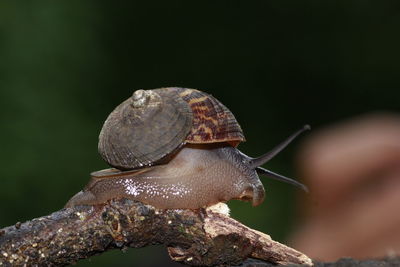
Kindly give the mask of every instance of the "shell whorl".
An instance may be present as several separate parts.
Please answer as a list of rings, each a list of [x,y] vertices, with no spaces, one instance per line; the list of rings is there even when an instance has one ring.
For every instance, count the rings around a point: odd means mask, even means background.
[[[190,131],[193,117],[190,109],[187,105],[174,91],[168,90],[137,90],[133,95],[118,106],[109,116],[105,122],[99,136],[99,152],[105,161],[110,165],[116,168],[124,170],[133,169],[152,165],[181,146],[182,142]]]
[[[204,143],[227,142],[234,146],[245,140],[242,131],[234,116],[225,106],[212,96],[203,92],[193,89],[173,87],[148,90],[136,90],[131,97],[119,105],[109,116],[104,124],[99,137],[99,151],[104,160],[113,167],[124,170],[134,169],[161,163],[183,145],[187,143],[199,144]]]

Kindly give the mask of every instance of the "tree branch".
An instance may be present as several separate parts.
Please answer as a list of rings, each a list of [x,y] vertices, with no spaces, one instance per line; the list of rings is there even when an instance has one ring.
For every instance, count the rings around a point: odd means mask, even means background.
[[[172,259],[190,265],[196,266],[203,265],[210,266],[242,264],[242,266],[256,266],[250,260],[250,265],[244,260],[250,257],[277,264],[301,264],[312,265],[311,260],[303,254],[291,248],[272,240],[268,235],[251,229],[247,227],[223,213],[216,207],[226,207],[222,203],[206,210],[158,210],[151,206],[125,199],[111,201],[105,205],[91,206],[79,206],[72,209],[63,209],[50,215],[34,219],[21,224],[17,224],[0,230],[0,266],[30,266],[34,265],[47,266],[60,266],[69,264],[113,248],[141,247],[153,244],[165,244]]]

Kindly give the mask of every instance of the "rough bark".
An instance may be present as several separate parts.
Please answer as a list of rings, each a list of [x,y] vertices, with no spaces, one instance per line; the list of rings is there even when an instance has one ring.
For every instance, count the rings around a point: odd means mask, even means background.
[[[0,230],[0,266],[60,266],[67,265],[107,250],[116,248],[123,249],[129,247],[141,247],[153,244],[165,244],[172,259],[193,266],[222,266],[242,264],[241,266],[256,266],[253,261],[246,261],[247,258],[254,258],[275,264],[300,264],[311,265],[312,261],[305,255],[291,248],[272,240],[268,235],[251,229],[231,218],[214,207],[206,210],[158,210],[151,206],[129,200],[124,199],[111,201],[104,205],[90,207],[86,206],[79,206],[72,209],[63,209],[52,214],[8,227]]]
[[[373,259],[369,260],[358,260],[350,258],[344,258],[334,262],[314,262],[314,267],[396,267],[400,266],[400,259],[398,258]],[[254,259],[247,259],[241,264],[237,266],[232,267],[272,267],[277,265],[267,262]],[[299,267],[304,266],[297,264],[291,264],[286,267]]]

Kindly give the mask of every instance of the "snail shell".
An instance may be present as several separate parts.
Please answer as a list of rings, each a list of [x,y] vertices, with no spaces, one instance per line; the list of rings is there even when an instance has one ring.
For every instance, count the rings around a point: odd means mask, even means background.
[[[257,158],[250,157],[239,151],[236,147],[244,138],[243,133],[233,114],[221,103],[209,94],[193,89],[170,87],[151,90],[138,90],[111,113],[104,124],[99,137],[99,152],[108,164],[116,168],[98,171],[91,174],[91,180],[84,189],[69,200],[65,207],[101,204],[113,198],[128,198],[165,209],[195,209],[233,199],[249,201],[255,206],[263,202],[266,193],[258,175],[264,175],[293,184],[305,189],[305,186],[291,179],[269,171],[260,167],[280,151],[307,127],[298,131],[273,150]]]
[[[104,124],[99,137],[99,152],[105,161],[113,167],[123,170],[129,170],[163,163],[179,148],[188,143],[194,144],[227,142],[236,147],[244,138],[242,130],[232,113],[221,103],[209,94],[193,89],[171,87],[151,90],[136,90],[132,96],[117,107],[109,116]]]

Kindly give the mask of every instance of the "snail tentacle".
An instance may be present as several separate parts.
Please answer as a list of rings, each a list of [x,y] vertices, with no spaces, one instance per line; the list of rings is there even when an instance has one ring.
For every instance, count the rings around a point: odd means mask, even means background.
[[[301,183],[291,178],[278,174],[266,169],[261,167],[257,167],[256,170],[259,175],[263,175],[273,179],[287,183],[295,186],[303,190],[308,193],[309,192],[308,187]]]
[[[254,168],[258,167],[264,164],[270,160],[280,152],[286,147],[298,136],[305,131],[311,129],[309,125],[304,125],[303,127],[291,135],[285,140],[270,151],[257,158],[253,158],[250,163]]]

